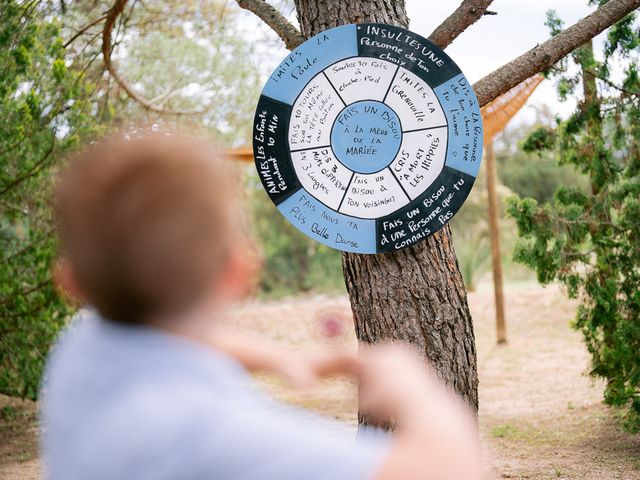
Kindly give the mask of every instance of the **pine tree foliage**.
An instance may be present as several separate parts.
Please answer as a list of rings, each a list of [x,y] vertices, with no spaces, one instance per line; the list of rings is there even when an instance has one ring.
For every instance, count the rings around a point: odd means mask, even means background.
[[[58,25],[47,18],[47,13],[40,2],[25,2],[2,0],[0,10],[0,393],[35,398],[46,351],[69,311],[56,294],[51,278],[50,269],[55,249],[53,232],[54,227],[49,208],[50,186],[55,168],[65,152],[78,143],[92,123],[89,117],[91,106],[86,100],[91,87],[80,72],[73,72],[68,67]]]
[[[574,166],[589,178],[589,188],[559,187],[550,203],[541,204],[530,198],[512,199],[508,206],[509,213],[516,221],[520,237],[514,255],[516,260],[533,268],[542,284],[557,281],[564,285],[570,297],[580,299],[574,326],[582,333],[591,356],[591,374],[606,380],[605,403],[621,407],[625,413],[624,427],[631,432],[640,432],[640,88],[639,65],[640,29],[636,14],[631,14],[608,29],[603,50],[596,60],[592,43],[588,43],[547,73],[557,79],[560,98],[578,98],[577,108],[568,119],[558,122],[555,128],[542,127],[531,134],[522,147],[528,151],[554,151],[560,163]],[[547,19],[553,35],[560,29],[562,23],[552,11]]]

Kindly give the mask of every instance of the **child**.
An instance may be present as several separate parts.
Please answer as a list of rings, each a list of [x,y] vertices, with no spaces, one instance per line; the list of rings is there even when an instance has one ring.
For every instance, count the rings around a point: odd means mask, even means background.
[[[346,354],[310,357],[222,335],[216,331],[216,315],[248,291],[254,271],[238,221],[236,185],[225,164],[207,144],[167,135],[153,134],[138,138],[104,140],[84,151],[64,172],[56,190],[55,205],[58,217],[62,259],[56,276],[63,289],[91,306],[92,312],[77,319],[59,341],[49,358],[43,392],[43,450],[46,475],[52,480],[251,479],[279,480],[348,479],[438,479],[474,480],[480,477],[475,422],[462,403],[435,380],[415,354],[397,345],[365,349],[359,358]],[[307,386],[323,375],[348,374],[360,381],[360,406],[378,417],[393,418],[398,426],[392,436],[363,436],[354,443],[330,434],[323,422],[303,412],[277,404],[252,388],[246,370],[266,370],[282,376],[296,385]]]

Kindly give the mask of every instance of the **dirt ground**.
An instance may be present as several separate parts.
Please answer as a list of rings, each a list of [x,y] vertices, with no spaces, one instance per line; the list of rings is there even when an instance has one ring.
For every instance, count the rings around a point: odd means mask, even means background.
[[[508,286],[506,290],[509,343],[505,346],[495,346],[492,292],[489,284],[481,284],[478,291],[469,295],[477,339],[480,383],[480,425],[488,475],[491,479],[558,479],[629,480],[640,479],[640,435],[632,436],[621,433],[617,427],[616,413],[601,405],[602,386],[585,375],[588,358],[579,334],[570,329],[569,324],[574,315],[575,304],[567,300],[557,287],[542,288],[532,282]],[[294,348],[315,349],[337,346],[356,348],[355,338],[349,324],[350,312],[347,299],[343,297],[307,296],[275,302],[249,302],[237,308],[223,320],[226,328],[257,333]],[[35,405],[0,397],[0,480],[26,480],[39,478],[35,414]],[[355,387],[350,382],[336,379],[327,381],[311,392],[296,393],[270,378],[259,378],[265,387],[280,399],[313,409],[355,427],[356,415]],[[337,336],[326,337],[326,328]]]

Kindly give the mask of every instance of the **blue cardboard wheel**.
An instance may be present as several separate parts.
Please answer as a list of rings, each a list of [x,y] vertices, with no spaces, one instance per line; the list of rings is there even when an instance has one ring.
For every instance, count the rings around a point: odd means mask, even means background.
[[[290,53],[272,73],[261,94],[255,114],[253,144],[256,167],[264,188],[280,212],[298,229],[315,240],[342,251],[371,254],[402,249],[425,239],[443,227],[460,208],[470,192],[481,163],[483,134],[480,108],[470,84],[455,63],[440,49],[421,36],[402,28],[381,24],[358,24],[342,26],[325,31],[311,38]]]

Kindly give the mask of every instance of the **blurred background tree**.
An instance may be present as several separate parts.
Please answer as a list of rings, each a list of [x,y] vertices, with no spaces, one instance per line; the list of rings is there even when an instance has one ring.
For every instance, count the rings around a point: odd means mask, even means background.
[[[230,8],[230,2],[222,0],[189,0],[179,3],[161,0],[136,8],[136,1],[124,6],[122,14],[117,16],[111,35],[110,58],[122,81],[139,97],[148,101],[152,108],[132,98],[118,81],[105,68],[102,55],[104,25],[114,1],[79,0],[57,12],[63,24],[63,31],[67,44],[66,52],[76,68],[84,70],[97,85],[94,97],[99,106],[100,120],[122,128],[131,125],[156,125],[198,130],[226,146],[244,145],[248,142],[255,105],[261,87],[260,78],[259,52],[276,44],[260,29],[250,33],[238,19],[243,13],[237,8]]]
[[[496,158],[502,183],[513,192],[522,197],[531,197],[542,203],[552,200],[555,191],[561,186],[587,187],[589,181],[573,165],[559,164],[553,152],[533,152],[523,146],[523,140],[542,127],[549,127],[554,125],[556,120],[549,107],[543,105],[539,107],[528,107],[534,109],[535,117],[532,122],[522,122],[508,128],[499,136],[496,142]]]
[[[553,198],[527,198],[511,200],[508,212],[515,218],[520,236],[514,258],[535,269],[539,281],[544,284],[557,280],[566,287],[568,294],[580,302],[574,326],[582,332],[591,356],[591,374],[606,379],[605,403],[625,408],[625,429],[634,432],[640,431],[640,267],[640,94],[639,58],[640,27],[635,14],[631,14],[607,30],[607,38],[602,52],[594,52],[593,42],[589,42],[555,67],[549,74],[558,80],[558,91],[561,98],[575,98],[579,100],[575,111],[566,121],[557,121],[555,126],[542,126],[531,133],[523,145],[524,151],[537,152],[544,158],[552,155],[561,165],[572,165],[588,177],[588,186],[562,185],[556,189]],[[547,20],[553,35],[561,29],[563,22],[551,11]]]
[[[0,12],[0,393],[35,398],[46,351],[70,311],[56,294],[49,271],[55,254],[54,225],[50,214],[49,193],[53,174],[63,155],[90,133],[94,133],[93,106],[90,99],[94,85],[87,81],[83,73],[69,68],[58,21],[50,18],[45,7],[37,2],[20,2],[3,0]]]

